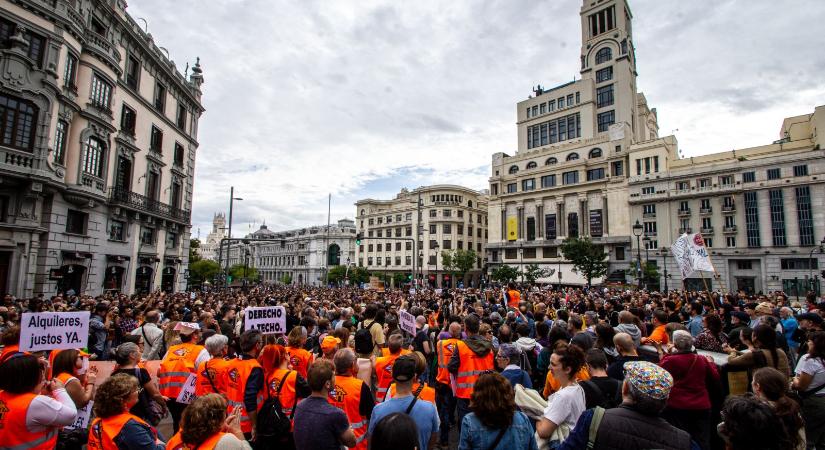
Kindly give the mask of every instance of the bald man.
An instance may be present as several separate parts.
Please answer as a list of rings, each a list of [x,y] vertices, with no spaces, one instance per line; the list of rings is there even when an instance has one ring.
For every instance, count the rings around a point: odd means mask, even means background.
[[[617,351],[619,352],[619,356],[610,365],[607,370],[607,375],[611,378],[621,381],[624,380],[624,363],[632,361],[639,361],[644,360],[637,353],[635,344],[633,338],[628,333],[617,333],[614,337],[613,341]]]

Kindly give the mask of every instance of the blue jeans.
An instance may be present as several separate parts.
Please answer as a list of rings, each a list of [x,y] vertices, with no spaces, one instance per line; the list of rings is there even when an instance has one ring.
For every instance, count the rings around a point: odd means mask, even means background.
[[[466,415],[472,412],[469,406],[469,399],[457,398],[456,402],[457,416],[457,424],[459,436],[461,432],[462,421]]]
[[[440,421],[440,444],[447,444],[449,441],[450,423],[454,418],[454,413],[456,406],[456,399],[453,394],[450,386],[442,383],[436,383],[436,397],[437,405]]]

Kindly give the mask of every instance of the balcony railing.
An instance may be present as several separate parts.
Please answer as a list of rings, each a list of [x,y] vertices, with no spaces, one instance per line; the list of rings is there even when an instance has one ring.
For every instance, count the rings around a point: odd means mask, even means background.
[[[712,234],[714,230],[712,226],[710,227],[702,227],[701,229],[701,233],[704,234]]]
[[[682,209],[678,210],[678,216],[690,216],[691,212],[690,208],[686,208],[688,209]]]
[[[191,211],[176,208],[145,196],[136,193],[120,187],[115,187],[110,189],[110,203],[117,204],[133,209],[155,215],[185,224],[189,224]]]
[[[654,218],[656,217],[656,213],[654,212],[649,212],[647,213],[643,213],[643,218]]]
[[[705,208],[700,208],[700,214],[711,214],[712,212],[712,207],[709,207]]]
[[[731,225],[733,226],[726,226],[723,228],[723,232],[726,233],[736,233],[737,229],[737,226],[735,225]]]
[[[723,205],[722,207],[722,211],[725,212],[732,212],[736,210],[735,205]]]

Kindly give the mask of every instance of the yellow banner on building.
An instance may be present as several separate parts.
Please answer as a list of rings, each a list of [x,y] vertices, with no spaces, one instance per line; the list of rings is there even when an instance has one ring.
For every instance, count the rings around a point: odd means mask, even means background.
[[[517,217],[507,217],[507,241],[516,241],[518,237],[518,221]]]

